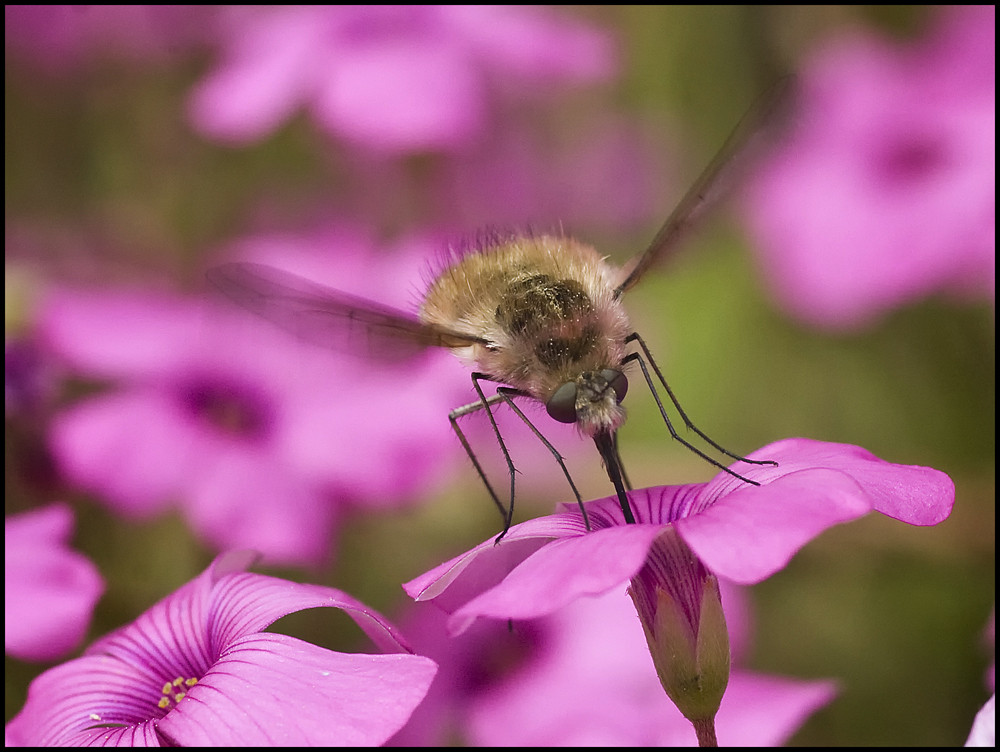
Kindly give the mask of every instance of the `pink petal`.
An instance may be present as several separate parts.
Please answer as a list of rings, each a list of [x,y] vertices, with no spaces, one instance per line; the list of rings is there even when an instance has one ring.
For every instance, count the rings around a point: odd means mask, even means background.
[[[448,624],[453,634],[463,631],[478,617],[527,619],[547,615],[582,596],[601,594],[629,579],[641,568],[653,540],[664,531],[662,526],[637,524],[595,530],[585,535],[553,541],[528,557],[511,571],[499,584],[474,598],[455,612]]]
[[[73,519],[71,510],[63,503],[9,517],[5,521],[5,651],[12,656],[29,661],[44,661],[59,658],[80,644],[89,625],[94,606],[104,590],[104,582],[94,564],[83,555],[69,548],[66,543],[72,531]]]
[[[830,526],[857,518],[869,512],[872,506],[856,481],[841,472],[819,469],[796,472],[759,487],[745,486],[725,496],[700,513],[678,520],[675,525],[684,540],[712,572],[741,584],[757,583],[782,568],[799,548]]]
[[[836,684],[831,681],[807,681],[757,674],[736,670],[732,675],[716,719],[716,727],[720,745],[761,746],[777,746],[785,743],[815,711],[829,703],[836,694]]]
[[[995,747],[995,693],[984,705],[977,714],[965,746],[970,747]]]
[[[5,545],[8,546],[19,543],[44,544],[53,546],[64,545],[69,541],[74,529],[74,520],[73,513],[69,506],[63,503],[56,503],[45,507],[17,514],[8,515],[5,519]]]
[[[162,679],[138,666],[133,666],[101,656],[86,656],[52,668],[37,677],[30,686],[28,700],[24,707],[5,729],[8,743],[30,746],[78,746],[86,744],[117,746],[135,742],[137,734],[146,744],[155,743],[154,723],[150,719],[150,709],[155,708],[162,689]],[[124,724],[125,728],[106,728],[103,724]]]
[[[146,517],[161,512],[184,486],[185,479],[192,469],[192,432],[171,403],[155,392],[128,391],[95,397],[64,410],[54,421],[50,439],[61,470],[72,482],[88,490],[99,492],[117,511],[133,516]]]
[[[858,446],[798,438],[792,438],[773,443],[754,452],[752,457],[760,459],[773,459],[781,463],[778,468],[755,468],[753,478],[765,482],[769,478],[809,468],[827,468],[841,471],[856,480],[874,509],[886,515],[914,525],[936,525],[948,517],[954,502],[954,484],[948,475],[932,468],[891,463]]]
[[[463,144],[480,130],[485,113],[481,81],[468,56],[455,47],[436,39],[400,39],[381,39],[377,45],[355,45],[346,51],[345,59],[326,83],[314,105],[318,119],[331,129],[372,147],[395,150],[445,148]]]
[[[73,366],[96,376],[108,378],[155,378],[174,369],[181,355],[190,349],[193,333],[199,332],[201,313],[198,306],[148,290],[121,292],[102,291],[96,292],[59,289],[50,292],[44,301],[40,316],[41,333],[49,347]]]
[[[585,529],[580,515],[559,514],[530,520],[512,527],[499,545],[492,539],[485,542],[403,585],[405,592],[417,601],[434,600],[445,610],[453,610],[484,590],[500,582],[511,570],[552,539],[570,535],[580,535]]]
[[[616,51],[608,33],[575,21],[571,16],[540,7],[524,6],[473,6],[453,5],[442,9],[442,20],[466,40],[469,51],[480,59],[483,66],[504,76],[521,76],[531,80],[600,81],[610,79],[617,69]]]
[[[265,633],[242,638],[228,648],[216,665],[158,725],[170,739],[185,746],[253,745],[311,746],[322,745],[348,746],[381,744],[400,728],[424,696],[437,669],[433,661],[421,656],[345,654],[333,652],[283,635]]]
[[[212,137],[235,144],[247,143],[264,137],[277,128],[312,92],[316,71],[329,69],[322,49],[327,31],[322,20],[323,12],[313,8],[297,8],[263,11],[255,8],[242,18],[234,18],[230,33],[233,43],[227,59],[195,88],[188,103],[188,114],[195,128]]]
[[[298,583],[252,573],[239,572],[221,580],[214,588],[210,630],[219,645],[227,645],[247,635],[261,631],[278,619],[291,613],[310,608],[330,607],[343,609],[357,622],[381,650],[388,652],[405,652],[409,650],[396,628],[375,611],[349,595],[334,588]]]
[[[263,451],[236,445],[230,447],[216,442],[209,456],[210,462],[202,463],[197,474],[188,479],[189,486],[183,504],[192,527],[217,549],[251,548],[261,551],[269,563],[294,564],[312,564],[327,560],[331,553],[331,539],[337,515],[336,506],[317,481],[296,472],[282,463],[268,447]]]

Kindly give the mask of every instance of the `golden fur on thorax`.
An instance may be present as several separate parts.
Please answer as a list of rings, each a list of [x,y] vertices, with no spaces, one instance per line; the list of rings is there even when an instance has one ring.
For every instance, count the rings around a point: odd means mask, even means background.
[[[442,271],[429,288],[420,310],[421,320],[482,338],[489,344],[468,346],[462,355],[495,380],[524,391],[544,403],[566,382],[591,381],[591,375],[606,369],[620,369],[625,352],[624,339],[630,331],[627,314],[614,293],[617,273],[592,247],[565,237],[544,236],[503,239],[454,261]],[[580,414],[579,429],[588,434],[601,428],[613,430],[624,421],[624,412],[613,398],[605,408],[595,403],[596,415]]]

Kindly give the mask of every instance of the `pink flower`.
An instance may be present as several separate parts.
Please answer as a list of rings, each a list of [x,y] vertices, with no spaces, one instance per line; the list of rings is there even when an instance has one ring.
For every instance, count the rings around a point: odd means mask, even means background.
[[[931,468],[893,464],[880,459],[860,447],[801,439],[785,439],[757,450],[749,457],[777,461],[779,466],[740,466],[743,475],[762,484],[754,487],[722,472],[706,483],[641,489],[628,495],[638,524],[625,525],[616,496],[587,503],[592,530],[588,533],[576,505],[564,505],[557,513],[513,526],[499,545],[489,540],[404,585],[405,591],[417,600],[433,600],[451,614],[448,628],[458,634],[479,617],[524,619],[544,616],[580,597],[601,594],[636,576],[646,563],[651,546],[669,526],[712,574],[736,583],[755,584],[783,568],[799,548],[828,527],[863,516],[873,510],[913,525],[934,525],[947,518],[954,501],[954,484],[945,474]]]
[[[460,216],[467,225],[512,227],[550,230],[556,220],[569,234],[594,237],[595,232],[621,238],[623,228],[641,228],[652,220],[663,219],[673,201],[671,180],[672,166],[646,130],[625,118],[606,115],[575,124],[571,132],[554,137],[522,118],[508,116],[493,124],[488,138],[458,159],[446,161],[441,168],[445,178],[437,181],[442,218]]]
[[[578,599],[543,619],[515,622],[511,631],[506,623],[479,621],[459,637],[446,638],[442,619],[417,607],[420,650],[439,662],[439,673],[427,697],[392,743],[403,745],[438,745],[451,738],[472,746],[692,746],[696,741],[689,722],[671,705],[655,675],[641,629],[625,591],[625,582],[600,596]],[[835,691],[831,681],[805,681],[752,673],[738,667],[747,649],[746,605],[739,589],[730,587],[723,594],[733,640],[734,671],[717,719],[721,743],[769,746],[783,743],[813,711],[830,701]]]
[[[393,628],[377,613],[337,589],[291,582],[244,571],[254,557],[249,551],[221,555],[204,573],[152,607],[135,621],[98,641],[80,658],[48,670],[31,683],[27,704],[4,729],[8,745],[168,745],[172,746],[295,745],[376,745],[393,735],[425,694],[437,668],[430,659],[410,654]],[[320,607],[343,608],[388,655],[337,653],[284,635],[261,631],[278,618],[301,610]]]
[[[990,698],[979,711],[976,716],[969,736],[965,743],[966,747],[995,747],[995,693]]]
[[[390,152],[457,148],[479,136],[496,92],[519,96],[547,81],[591,81],[606,78],[614,65],[608,40],[596,31],[543,9],[522,7],[441,5],[437,6],[344,6],[243,9],[229,12],[224,21],[223,63],[196,88],[190,101],[190,117],[198,130],[216,139],[238,144],[261,140],[304,105],[323,129],[364,146]]]
[[[666,694],[694,727],[701,746],[717,742],[716,716],[729,681],[730,653],[727,628],[720,601],[718,577],[745,584],[758,582],[782,568],[802,545],[828,527],[862,516],[873,509],[911,524],[934,525],[947,517],[954,500],[954,485],[946,475],[930,468],[890,464],[857,447],[789,438],[758,450],[750,457],[775,461],[779,465],[741,468],[757,487],[722,472],[707,483],[644,489],[629,494],[636,524],[626,524],[616,496],[588,503],[590,532],[580,512],[565,504],[556,514],[515,525],[498,545],[490,540],[406,584],[403,589],[418,601],[432,600],[451,614],[447,626],[454,635],[465,631],[478,617],[528,619],[546,616],[582,597],[604,594],[626,580],[657,672]]]
[[[69,73],[77,71],[86,58],[117,56],[132,61],[158,60],[176,55],[179,50],[189,49],[202,34],[208,12],[204,7],[165,5],[7,5],[5,9],[5,36],[7,47],[19,57],[54,72]]]
[[[46,661],[61,657],[76,647],[84,637],[97,601],[104,590],[104,582],[95,565],[88,558],[66,546],[73,529],[73,514],[66,504],[56,504],[43,508],[5,518],[5,653],[23,660]]]
[[[889,310],[938,292],[957,291],[993,298],[995,281],[995,7],[981,6],[943,9],[937,25],[925,39],[904,47],[859,32],[833,41],[808,60],[801,75],[799,111],[792,128],[754,180],[748,191],[748,220],[763,275],[775,299],[792,314],[819,327],[844,328],[866,325]]]
[[[176,503],[199,535],[220,549],[252,546],[274,562],[315,564],[329,557],[332,532],[345,509],[355,505],[392,507],[424,496],[461,455],[446,414],[467,395],[468,375],[449,353],[432,353],[395,371],[300,343],[231,306],[215,311],[199,301],[146,292],[52,292],[42,311],[40,328],[48,347],[78,372],[115,386],[70,406],[56,417],[51,433],[53,450],[66,477],[123,514],[147,518]],[[359,264],[371,271],[380,263],[398,275],[406,265],[398,255],[374,262],[370,246],[328,234],[326,264],[313,263],[330,274]],[[390,294],[393,286],[389,273],[374,276]]]

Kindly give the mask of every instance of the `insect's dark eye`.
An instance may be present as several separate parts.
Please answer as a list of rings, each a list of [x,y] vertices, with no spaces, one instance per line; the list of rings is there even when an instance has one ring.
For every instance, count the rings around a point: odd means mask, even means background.
[[[624,374],[620,371],[613,369],[603,369],[600,374],[607,382],[609,386],[613,389],[616,395],[617,402],[621,403],[626,395],[628,387],[628,383]]]
[[[576,402],[577,386],[575,382],[566,382],[556,390],[546,403],[546,409],[548,413],[554,420],[565,423],[573,423],[577,421]]]

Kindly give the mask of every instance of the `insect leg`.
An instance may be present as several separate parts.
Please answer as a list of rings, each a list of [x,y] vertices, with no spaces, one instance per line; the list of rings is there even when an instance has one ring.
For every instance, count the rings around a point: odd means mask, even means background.
[[[650,352],[645,342],[636,331],[625,338],[625,344],[636,340],[642,349],[673,404],[682,418],[687,428],[695,433],[720,452],[736,460],[751,464],[779,466],[777,462],[769,460],[755,460],[746,458],[731,452],[720,445],[695,426],[688,417],[666,381]],[[643,367],[644,374],[649,382],[648,375]]]
[[[515,491],[515,473],[517,472],[489,405],[505,400],[504,396],[496,395],[488,399],[485,395],[478,380],[496,381],[492,376],[478,372],[473,372],[471,376],[474,388],[480,399],[478,403],[472,403],[451,413],[457,418],[456,412],[463,415],[481,408],[485,410],[507,465],[510,479],[510,489],[509,504],[505,509],[487,481],[484,472],[475,458],[467,441],[461,437],[466,450],[504,518],[504,529],[494,542],[498,543],[504,537],[512,524]],[[452,420],[453,427],[458,431],[457,422]]]
[[[510,408],[531,430],[542,443],[550,452],[562,470],[575,496],[582,513],[586,529],[591,530],[588,515],[581,496],[570,475],[562,457],[556,449],[534,425],[514,402],[512,397],[521,396],[531,396],[514,388],[500,386],[497,391],[497,395],[503,397]]]
[[[458,423],[458,418],[485,408],[483,403],[478,401],[455,409],[449,413],[449,420],[453,429],[495,504],[500,512],[503,519],[507,520],[507,509],[500,501],[473,451],[471,446]],[[488,399],[495,404],[503,400],[497,396]]]
[[[623,358],[623,364],[633,360],[639,363],[641,370],[660,411],[663,419],[672,437],[688,449],[714,466],[745,482],[757,486],[761,485],[757,482],[746,478],[727,467],[715,459],[711,457],[679,435],[673,426],[664,408],[650,376],[645,362],[639,353],[632,353]]]

